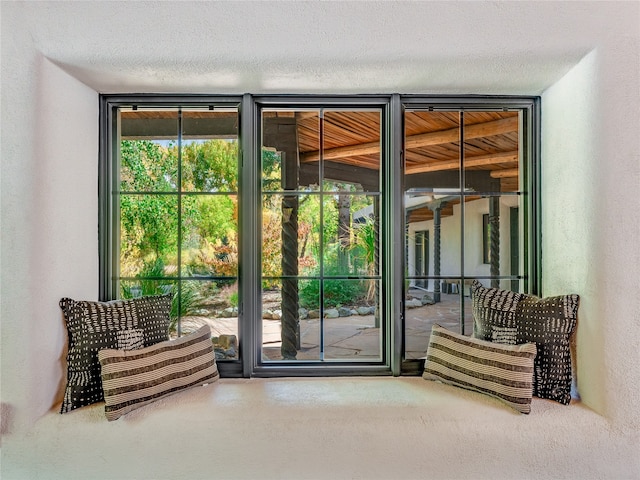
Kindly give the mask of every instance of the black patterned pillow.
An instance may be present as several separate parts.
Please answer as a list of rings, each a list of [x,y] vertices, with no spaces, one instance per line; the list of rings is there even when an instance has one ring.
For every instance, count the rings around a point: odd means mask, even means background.
[[[571,399],[572,368],[570,338],[576,326],[579,296],[575,294],[542,298],[495,288],[484,287],[476,279],[471,286],[474,323],[474,337],[502,344],[518,344],[530,342],[536,343],[537,349],[534,378],[534,396],[554,400],[566,405]]]
[[[66,323],[69,343],[67,358],[67,384],[61,410],[62,414],[77,408],[104,400],[98,357],[98,351],[107,348],[134,349],[152,345],[168,339],[172,294],[127,299],[108,302],[76,301],[69,298],[60,299],[60,304]]]
[[[100,363],[105,402],[105,415],[109,421],[115,420],[126,413],[171,394],[196,386],[212,383],[218,380],[219,376],[211,339],[210,327],[205,325],[192,334],[184,336],[176,340],[161,342],[149,347],[133,351],[105,349],[97,353]]]
[[[536,345],[532,343],[517,345],[503,345],[457,334],[449,331],[436,324],[432,328],[423,375],[423,379],[440,381],[447,384],[471,390],[497,398],[521,413],[530,414],[532,397],[534,360],[536,353]]]

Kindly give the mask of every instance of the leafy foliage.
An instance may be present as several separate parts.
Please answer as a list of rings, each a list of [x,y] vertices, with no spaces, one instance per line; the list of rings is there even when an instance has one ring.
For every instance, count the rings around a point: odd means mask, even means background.
[[[239,283],[235,282],[229,285],[225,285],[220,291],[219,295],[225,303],[233,307],[237,307],[239,299],[238,288],[238,284]]]
[[[120,145],[121,165],[121,190],[138,192],[167,191],[175,190],[177,185],[177,147],[166,148],[154,142],[146,140],[123,140]]]
[[[192,142],[183,146],[182,159],[183,164],[182,171],[182,183],[183,189],[204,192],[233,192],[238,190],[238,141],[209,140],[204,142]]]
[[[180,287],[180,302],[178,299],[177,290],[175,281],[164,279],[165,275],[165,267],[161,259],[157,259],[155,262],[145,265],[139,274],[139,280],[130,281],[121,283],[121,297],[125,299],[151,295],[158,295],[170,293],[174,293],[172,300],[170,315],[171,320],[170,325],[170,332],[175,331],[179,317],[187,316],[195,313],[196,309],[201,305],[201,298],[198,291],[197,286],[194,282],[184,282]]]
[[[123,140],[121,144],[120,246],[121,256],[120,268],[122,276],[140,278],[130,283],[123,282],[123,296],[154,294],[165,291],[177,291],[177,286],[170,280],[164,280],[166,272],[188,269],[195,274],[238,277],[238,145],[237,141],[215,140],[185,142],[180,153],[176,143],[166,144],[144,140]],[[325,182],[323,189],[325,193],[321,215],[320,195],[300,196],[298,211],[298,262],[302,275],[319,276],[319,255],[324,252],[323,275],[361,274],[373,265],[373,238],[369,224],[350,229],[348,214],[340,216],[339,207],[348,200],[347,213],[364,207],[370,200],[353,184]],[[282,195],[266,195],[263,202],[262,227],[262,273],[265,278],[282,276]],[[355,303],[365,298],[366,282],[325,278],[323,288],[325,307]],[[282,191],[281,155],[276,152],[266,149],[262,153],[262,191]],[[177,300],[172,316],[188,315],[202,300],[206,283],[198,281],[188,281],[180,284],[180,313]],[[320,280],[300,281],[300,304],[313,308],[318,308]],[[230,303],[237,302],[237,285],[235,292],[222,281],[211,282],[215,291],[222,287]],[[178,196],[171,194],[180,190],[188,192],[180,197],[180,215],[178,215]],[[266,280],[264,287],[271,288],[278,284],[277,280]],[[178,158],[182,160],[180,180],[178,174]],[[182,256],[182,265],[177,265],[179,248]]]
[[[263,191],[275,191],[281,189],[281,157],[279,153],[268,149],[262,149],[262,187]]]
[[[198,221],[194,228],[200,238],[205,239],[219,239],[223,240],[235,236],[237,229],[238,214],[237,207],[237,200],[236,196],[205,196],[195,196],[195,206],[197,210],[191,217],[191,220]]]
[[[324,308],[336,307],[356,304],[364,300],[366,292],[366,286],[362,281],[356,280],[332,279],[328,278],[323,280],[323,300]],[[313,279],[300,281],[299,296],[301,306],[310,309],[318,309],[320,305],[320,279]],[[329,271],[324,274],[330,276],[336,273]]]
[[[358,258],[363,257],[365,264],[365,273],[370,276],[376,275],[375,251],[376,247],[376,240],[378,233],[376,229],[376,225],[374,219],[367,216],[365,222],[355,227],[354,232],[354,241],[350,248],[353,250],[357,250],[363,254],[355,256]],[[371,301],[375,295],[375,280],[369,279],[367,282],[367,293],[366,297],[367,301]]]
[[[176,199],[168,196],[160,195],[121,195],[120,200],[121,222],[121,270],[124,275],[132,276],[146,264],[151,263],[155,260],[171,261],[175,262],[176,256],[178,236],[178,220],[175,214],[177,207]]]
[[[235,232],[232,238],[219,239],[212,241],[204,239],[203,244],[194,262],[194,268],[198,269],[204,274],[209,274],[219,276],[226,276],[235,277],[238,273],[238,250]]]
[[[122,140],[121,145],[121,188],[125,193],[120,195],[121,237],[121,274],[125,276],[137,276],[145,265],[161,260],[168,265],[176,265],[177,259],[179,228],[182,239],[182,251],[189,257],[188,251],[210,243],[224,243],[237,232],[237,201],[235,195],[224,196],[214,195],[182,195],[181,200],[181,225],[178,224],[178,201],[176,196],[164,194],[177,191],[177,177],[178,147],[174,143],[166,146],[147,140]],[[236,141],[209,140],[204,142],[192,142],[182,147],[182,190],[197,192],[236,191],[238,176],[237,168],[238,146]]]

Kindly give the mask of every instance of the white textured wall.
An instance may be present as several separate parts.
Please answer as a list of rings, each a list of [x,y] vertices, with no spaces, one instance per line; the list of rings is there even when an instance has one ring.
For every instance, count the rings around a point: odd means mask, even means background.
[[[613,470],[603,467],[608,458],[584,454],[583,473],[593,464],[598,476],[628,471],[630,479],[639,472],[638,457],[629,455],[629,438],[640,430],[638,410],[640,327],[637,281],[640,270],[638,213],[640,104],[638,77],[640,6],[637,2],[261,2],[87,2],[1,2],[1,260],[2,422],[5,435],[2,451],[2,478],[16,464],[29,465],[31,475],[12,478],[46,478],[50,463],[64,447],[65,437],[55,429],[58,420],[41,423],[36,443],[31,424],[54,406],[62,382],[61,359],[66,339],[57,303],[60,296],[97,297],[97,92],[358,92],[543,94],[544,230],[544,288],[546,295],[574,291],[582,295],[579,335],[579,386],[586,404],[605,417],[608,431],[598,437],[625,444]],[[558,445],[541,428],[510,440],[510,447],[523,452],[536,445],[539,449],[509,467],[533,477],[541,464],[552,468],[560,456],[547,457]],[[455,446],[469,452],[488,439],[457,435],[466,429],[446,413]],[[81,431],[88,448],[101,427],[97,419],[64,428],[67,436]],[[123,423],[117,433],[125,451],[134,431],[144,430],[144,422]],[[496,457],[479,455],[468,467],[468,476],[487,469]],[[590,432],[575,427],[576,449]],[[151,461],[155,437],[145,437]],[[162,420],[147,419],[157,429],[162,429]],[[87,418],[77,415],[64,418],[67,423]],[[434,471],[446,471],[447,458]],[[184,453],[181,461],[197,461]],[[203,422],[192,418],[194,429]]]
[[[581,295],[578,335],[578,389],[584,402],[600,413],[635,431],[640,430],[640,417],[631,406],[637,400],[640,384],[636,371],[640,360],[640,296],[636,293],[640,268],[640,219],[637,193],[640,186],[640,80],[640,61],[637,36],[634,44],[627,38],[619,38],[618,45],[608,45],[592,52],[543,95],[543,196],[543,288],[546,296],[572,291]]]
[[[12,428],[40,417],[60,400],[61,386],[65,383],[64,360],[67,335],[57,303],[63,296],[96,298],[98,289],[97,201],[98,99],[96,92],[65,73],[37,52],[24,37],[28,32],[17,32],[14,39],[5,41],[3,25],[2,64],[2,258],[2,301],[0,307],[2,319],[2,397],[4,421]],[[12,55],[5,55],[9,48],[16,48]]]

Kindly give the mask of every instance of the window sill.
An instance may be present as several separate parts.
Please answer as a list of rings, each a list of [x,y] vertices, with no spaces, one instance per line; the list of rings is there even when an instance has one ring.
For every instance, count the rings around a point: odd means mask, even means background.
[[[533,399],[531,415],[523,415],[487,396],[414,377],[343,377],[317,378],[221,379],[217,383],[172,395],[134,411],[111,423],[106,420],[102,403],[61,415],[53,412],[40,419],[30,431],[6,436],[2,452],[21,452],[13,461],[15,471],[55,478],[109,478],[113,459],[125,460],[130,478],[200,478],[214,471],[218,478],[293,477],[318,476],[325,478],[414,478],[429,470],[434,478],[484,477],[500,467],[503,478],[522,478],[553,470],[554,477],[586,478],[596,462],[606,462],[608,457],[635,449],[633,439],[622,438],[622,442],[611,441],[616,434],[606,420],[575,400],[569,407],[547,400]],[[610,466],[604,476],[614,473]]]

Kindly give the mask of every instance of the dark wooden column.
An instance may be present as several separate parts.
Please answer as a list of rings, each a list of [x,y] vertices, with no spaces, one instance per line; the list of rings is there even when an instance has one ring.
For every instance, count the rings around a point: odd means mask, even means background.
[[[433,299],[436,303],[441,301],[441,281],[437,278],[441,273],[441,212],[444,202],[438,202],[429,207],[434,213],[433,221],[434,235],[434,275],[437,279],[434,279],[434,292]]]
[[[376,199],[373,204],[373,212],[374,230],[375,234],[374,239],[374,270],[373,272],[376,277],[380,275],[380,220],[380,208],[379,199]],[[375,304],[374,317],[374,326],[379,329],[380,325],[380,280],[375,279],[374,288],[374,300]]]
[[[299,197],[295,195],[285,195],[282,200],[282,255],[281,264],[283,276],[281,295],[282,314],[281,321],[281,352],[283,359],[296,359],[297,351],[300,347],[299,328],[299,311],[298,270],[298,217]],[[297,189],[297,162],[291,161],[287,152],[282,152],[283,175],[282,182],[284,191]],[[294,155],[293,160],[297,160]]]
[[[338,242],[340,247],[338,251],[338,260],[340,272],[342,274],[349,274],[349,254],[351,231],[351,195],[347,194],[339,194],[337,199],[338,217]]]
[[[490,273],[492,277],[498,277],[500,274],[500,212],[499,197],[494,196],[490,197],[489,214],[490,236]],[[496,278],[492,278],[491,282],[491,286],[495,288],[499,288],[499,280]]]
[[[281,233],[282,257],[281,261],[282,275],[281,300],[282,313],[281,320],[281,355],[284,360],[295,360],[300,346],[298,271],[298,219],[299,199],[298,195],[286,193],[290,191],[296,191],[299,187],[299,161],[297,137],[296,119],[289,117],[273,117],[265,120],[263,139],[264,145],[276,148],[281,153],[281,185],[283,192],[281,207],[282,213],[282,229]]]

